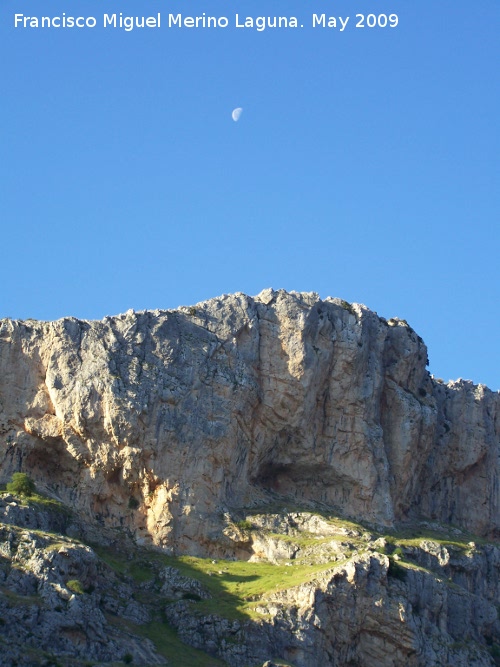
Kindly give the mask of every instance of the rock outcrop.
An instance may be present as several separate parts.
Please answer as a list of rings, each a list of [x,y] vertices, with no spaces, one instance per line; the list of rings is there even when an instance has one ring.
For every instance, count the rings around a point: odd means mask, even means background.
[[[7,664],[80,666],[116,664],[229,667],[264,665],[392,667],[482,666],[500,664],[499,494],[500,394],[468,381],[442,383],[428,374],[426,345],[404,320],[380,318],[364,306],[310,294],[266,290],[254,298],[238,293],[173,311],[133,312],[95,322],[67,318],[54,322],[0,320],[0,482],[8,482],[14,472],[28,473],[40,494],[28,500],[0,494],[0,638]]]
[[[464,527],[480,535],[496,535],[500,526],[498,449],[500,437],[499,394],[465,381],[444,384],[434,381],[426,370],[427,350],[422,340],[403,320],[384,320],[363,306],[313,295],[267,290],[254,299],[239,293],[173,311],[132,312],[95,323],[68,318],[49,323],[3,320],[0,331],[0,401],[1,473],[4,479],[20,469],[92,522],[130,531],[140,543],[152,543],[175,552],[212,553],[224,510],[264,503],[277,496],[300,502],[316,502],[347,516],[385,526],[410,519],[431,519]]]
[[[64,529],[64,516],[67,526],[75,527],[67,513],[20,505],[10,494],[0,498],[0,585],[0,642],[2,646],[0,665],[41,666],[59,665],[58,656],[63,656],[66,664],[78,666],[111,663],[129,655],[136,665],[164,665],[168,662],[157,653],[153,643],[146,638],[132,635],[122,624],[127,621],[145,623],[150,620],[148,611],[135,603],[133,581],[122,581],[95,553],[90,547],[59,532]],[[109,623],[107,617],[110,612],[120,616],[122,625]]]
[[[456,585],[451,578],[445,580],[429,570],[394,565],[386,555],[371,552],[350,558],[348,563],[323,573],[311,582],[268,596],[257,608],[266,620],[242,623],[236,621],[230,622],[215,615],[207,616],[200,621],[189,602],[181,601],[166,607],[167,618],[177,629],[181,638],[199,648],[215,653],[234,667],[263,663],[268,655],[279,656],[290,664],[302,667],[315,667],[319,665],[391,667],[436,667],[449,664],[455,667],[487,666],[495,664],[490,648],[498,638],[500,628],[495,604]],[[494,548],[486,554],[471,553],[468,559],[476,559],[474,569],[498,577],[499,550]],[[456,573],[451,565],[446,572]]]
[[[40,505],[40,498],[18,499],[4,493],[0,498],[0,622],[1,664],[23,667],[48,666],[80,667],[131,664],[142,667],[154,665],[220,667],[272,666],[315,667],[319,665],[393,667],[403,664],[412,667],[485,667],[500,663],[500,624],[498,616],[500,597],[500,549],[498,545],[472,542],[462,531],[433,524],[413,525],[411,539],[402,534],[381,535],[349,522],[309,512],[277,512],[270,514],[252,514],[240,523],[256,545],[268,544],[268,553],[255,554],[255,562],[172,557],[122,541],[120,547],[90,546],[53,530],[79,531],[78,521],[61,506],[54,511]],[[282,545],[287,543],[293,548],[287,554]]]

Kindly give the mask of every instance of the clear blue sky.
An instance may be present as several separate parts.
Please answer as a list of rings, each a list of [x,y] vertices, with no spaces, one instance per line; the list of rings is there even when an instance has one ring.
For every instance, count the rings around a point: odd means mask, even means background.
[[[68,315],[92,319],[133,309],[173,308],[238,290],[253,295],[268,287],[307,291],[363,303],[385,317],[404,317],[429,345],[430,371],[446,380],[464,377],[500,389],[499,330],[500,323],[499,230],[500,2],[494,0],[239,0],[2,0],[0,11],[0,113],[1,317],[53,319]],[[99,26],[93,29],[13,29],[14,15],[55,16],[96,16]],[[258,31],[233,27],[235,13],[241,16],[296,16],[305,28]],[[162,28],[127,31],[101,27],[104,12],[143,16],[162,14]],[[206,14],[229,17],[229,29],[166,28],[169,12],[186,15]],[[399,14],[398,28],[354,28],[356,13]],[[310,27],[313,12],[352,18],[344,31]],[[231,110],[240,105],[245,110],[237,124],[231,120]]]

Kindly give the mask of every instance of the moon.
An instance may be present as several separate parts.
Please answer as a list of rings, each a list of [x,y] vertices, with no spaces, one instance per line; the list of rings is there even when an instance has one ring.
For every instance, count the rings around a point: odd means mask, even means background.
[[[243,111],[244,110],[240,107],[238,107],[233,110],[231,115],[233,120],[233,121],[237,122],[239,119]]]

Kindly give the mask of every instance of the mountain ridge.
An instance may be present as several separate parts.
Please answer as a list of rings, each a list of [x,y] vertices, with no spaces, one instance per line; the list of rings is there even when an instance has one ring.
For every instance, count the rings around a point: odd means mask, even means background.
[[[239,293],[168,311],[132,311],[96,322],[65,318],[52,322],[0,321],[0,483],[20,470],[33,478],[39,491],[59,500],[77,519],[67,536],[135,557],[145,549],[176,560],[174,570],[188,557],[206,574],[228,580],[210,595],[224,596],[245,563],[281,569],[286,564],[297,572],[333,567],[331,578],[308,579],[288,589],[283,582],[270,596],[262,587],[256,595],[257,607],[271,622],[250,618],[244,630],[229,618],[200,611],[205,594],[193,569],[189,575],[153,567],[156,585],[169,600],[163,616],[185,642],[236,667],[274,658],[270,647],[276,645],[279,658],[299,667],[316,667],[316,654],[329,664],[392,665],[405,660],[408,665],[436,665],[446,658],[456,665],[495,664],[487,646],[500,647],[500,629],[495,605],[500,605],[497,577],[500,493],[499,489],[500,395],[470,381],[438,382],[427,371],[427,349],[421,337],[402,319],[385,320],[362,305],[306,293],[266,290],[254,298]],[[115,610],[114,623],[128,623],[101,580],[99,595],[84,605],[89,619],[94,608],[101,638],[94,646],[88,632],[82,640],[101,665],[120,657],[119,649],[103,642],[105,620],[96,612],[100,604]],[[46,527],[46,518],[24,518],[6,502],[4,525],[18,525],[14,545],[28,541],[35,553],[52,548],[50,536],[38,542],[28,531]],[[154,646],[114,634],[139,665],[153,659]],[[339,600],[344,600],[350,618],[340,636],[332,630],[318,633],[317,628],[345,622],[337,615]],[[456,618],[438,609],[434,595],[454,606],[461,600],[469,610]],[[4,530],[5,553],[18,562],[25,547],[9,547],[9,529]],[[453,648],[467,624],[473,634],[470,647]],[[154,605],[137,612],[138,627],[159,613]],[[58,579],[62,608],[76,594]],[[42,601],[50,579],[37,558]],[[396,541],[390,535],[412,530],[417,542]],[[69,639],[60,645],[61,655],[80,655]],[[443,576],[460,588],[459,596],[440,583]],[[471,622],[470,608],[482,609],[482,622]],[[429,529],[447,537],[441,541],[425,537]],[[268,638],[259,649],[259,632]],[[362,527],[346,528],[348,519]],[[263,582],[270,573],[253,575]],[[150,594],[159,606],[156,587]],[[212,559],[219,567],[208,573]],[[130,587],[128,595],[144,595]],[[461,544],[453,547],[454,533]]]

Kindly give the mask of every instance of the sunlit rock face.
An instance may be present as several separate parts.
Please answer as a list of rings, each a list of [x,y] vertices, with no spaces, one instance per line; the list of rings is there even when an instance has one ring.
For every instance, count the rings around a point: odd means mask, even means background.
[[[140,543],[156,545],[177,553],[205,554],[221,548],[221,528],[226,510],[265,504],[277,498],[299,504],[316,503],[361,521],[387,526],[410,519],[431,519],[456,525],[482,535],[499,534],[498,458],[500,437],[499,394],[463,380],[446,385],[434,381],[426,370],[427,350],[422,340],[403,320],[383,320],[364,306],[335,299],[268,289],[253,298],[237,292],[174,311],[130,312],[94,323],[70,318],[52,322],[2,320],[0,331],[0,415],[1,477],[5,482],[15,470],[27,471],[39,485],[73,507],[90,523],[125,530]]]

